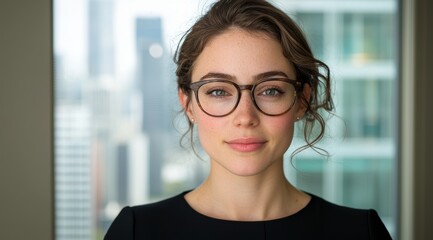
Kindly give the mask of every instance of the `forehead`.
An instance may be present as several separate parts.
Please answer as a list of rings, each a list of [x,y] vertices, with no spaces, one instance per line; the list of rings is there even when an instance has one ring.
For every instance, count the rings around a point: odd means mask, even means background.
[[[250,32],[236,28],[232,28],[214,37],[207,43],[195,62],[192,74],[192,80],[196,81],[203,76],[210,72],[218,72],[234,76],[238,79],[248,79],[264,72],[275,71],[284,72],[290,79],[295,77],[293,65],[289,61],[283,54],[283,50],[279,42],[265,33],[259,32]]]

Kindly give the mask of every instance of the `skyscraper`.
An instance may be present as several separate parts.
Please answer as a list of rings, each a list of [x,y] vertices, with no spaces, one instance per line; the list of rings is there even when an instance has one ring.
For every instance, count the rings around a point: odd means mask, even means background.
[[[107,0],[88,0],[88,16],[89,20],[88,31],[88,38],[89,48],[88,57],[89,77],[99,77],[105,75],[112,75],[114,72],[114,51],[113,28],[113,1]]]
[[[165,139],[166,134],[170,117],[167,106],[167,97],[165,97],[168,91],[164,88],[166,79],[164,72],[164,50],[162,38],[162,23],[161,18],[136,18],[136,49],[137,53],[136,78],[138,88],[141,89],[143,98],[143,132],[150,137],[150,141],[149,182],[149,194],[156,196],[161,195],[163,187],[162,185],[161,170],[164,158],[163,153],[167,143]]]
[[[56,190],[56,239],[63,240],[87,240],[91,238],[93,226],[92,221],[92,184],[90,152],[91,144],[89,118],[89,112],[86,107],[74,105],[60,105],[56,107],[55,120],[55,155],[56,161],[55,170],[56,182],[55,186]]]

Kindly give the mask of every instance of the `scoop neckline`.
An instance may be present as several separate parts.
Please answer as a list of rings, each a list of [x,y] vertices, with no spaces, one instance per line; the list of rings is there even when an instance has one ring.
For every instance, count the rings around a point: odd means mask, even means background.
[[[307,194],[311,197],[308,203],[301,209],[295,213],[294,213],[290,215],[278,218],[266,220],[255,220],[249,221],[235,220],[223,219],[209,216],[199,212],[192,207],[187,201],[185,197],[186,194],[192,191],[191,189],[180,194],[181,199],[184,206],[190,212],[196,216],[205,219],[213,221],[232,223],[266,223],[277,222],[292,219],[297,217],[301,215],[309,209],[310,209],[313,204],[316,200],[316,196],[312,194],[305,192]]]

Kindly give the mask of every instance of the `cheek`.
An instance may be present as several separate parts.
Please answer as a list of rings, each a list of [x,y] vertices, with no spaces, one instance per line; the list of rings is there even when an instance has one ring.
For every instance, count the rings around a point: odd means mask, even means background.
[[[224,137],[222,136],[224,135],[223,130],[225,129],[223,125],[221,125],[220,121],[214,120],[216,119],[211,119],[212,117],[200,115],[198,121],[199,121],[196,126],[198,138],[201,146],[205,152],[211,156],[218,151],[218,149],[223,141]]]
[[[274,127],[272,128],[277,129],[279,129],[280,132],[287,135],[287,137],[290,137],[290,142],[293,136],[294,128],[294,127],[296,120],[297,113],[299,108],[299,104],[295,104],[291,110],[286,114],[275,118],[273,123]]]
[[[191,106],[192,114],[196,122],[199,129],[205,129],[211,131],[219,126],[222,119],[220,118],[211,117],[203,112],[195,101],[194,102]]]
[[[222,130],[224,130],[227,125],[224,120],[223,118],[217,118],[209,116],[202,111],[201,110],[197,105],[194,105],[194,117],[196,122],[197,132],[199,139],[203,146],[208,144],[205,144],[216,140],[220,138],[216,137],[222,134]]]
[[[284,116],[276,117],[270,121],[268,121],[267,127],[268,131],[273,133],[272,135],[280,141],[284,142],[288,142],[290,143],[292,139],[294,130],[294,117],[290,115],[286,115],[288,116]]]
[[[216,119],[207,115],[203,114],[199,114],[198,116],[196,115],[198,117],[197,122],[197,127],[199,135],[216,135],[221,132],[224,126],[222,119]]]

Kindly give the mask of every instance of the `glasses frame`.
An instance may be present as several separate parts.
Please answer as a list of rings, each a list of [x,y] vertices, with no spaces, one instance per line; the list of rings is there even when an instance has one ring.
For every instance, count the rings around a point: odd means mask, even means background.
[[[272,78],[274,79],[268,79],[262,80],[254,84],[240,85],[234,82],[229,80],[221,79],[201,80],[190,84],[190,88],[194,93],[197,103],[201,110],[208,115],[214,117],[223,117],[227,116],[236,110],[241,98],[243,90],[249,90],[251,99],[256,109],[262,113],[268,116],[279,116],[284,114],[290,111],[294,105],[297,100],[297,92],[303,87],[303,82],[299,80],[295,80],[287,78],[276,78],[278,79]],[[277,114],[269,114],[263,111],[258,105],[253,94],[256,86],[260,84],[269,81],[283,81],[292,84],[295,88],[295,94],[293,102],[287,110],[281,113]],[[201,104],[198,95],[199,88],[208,83],[212,83],[213,82],[222,82],[227,83],[233,85],[237,89],[238,95],[237,101],[232,110],[225,114],[219,115],[211,114],[204,109]]]

